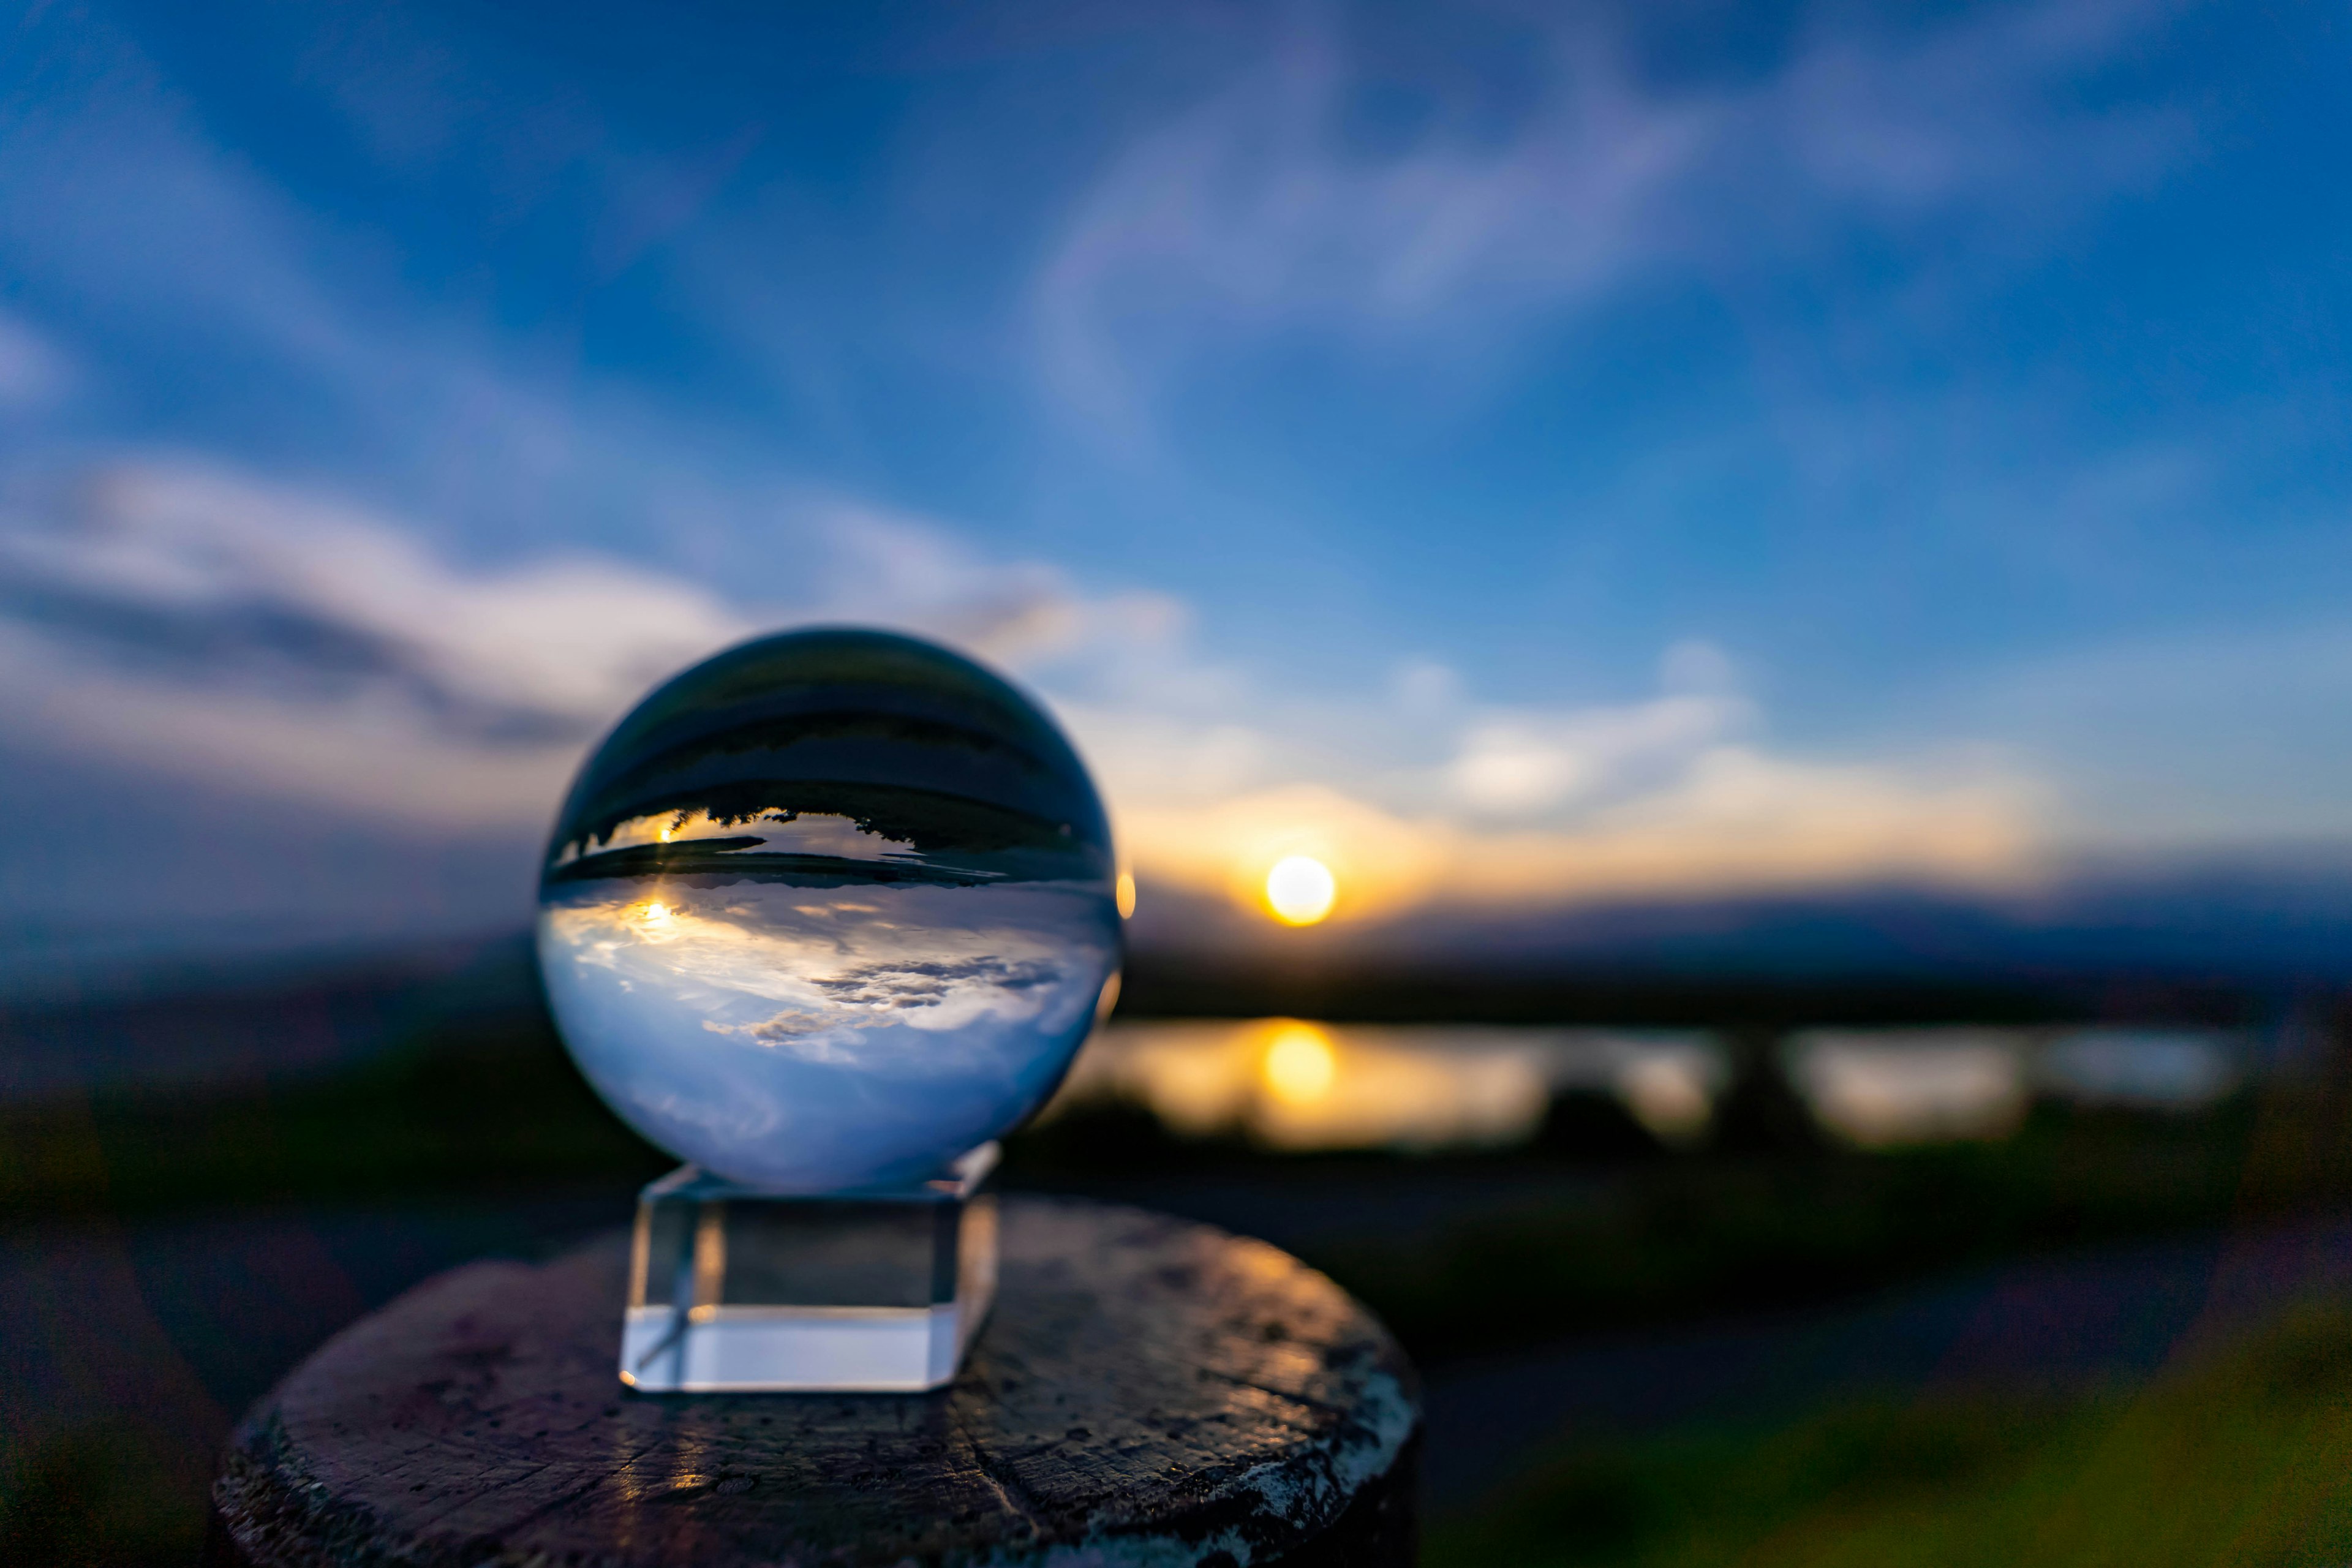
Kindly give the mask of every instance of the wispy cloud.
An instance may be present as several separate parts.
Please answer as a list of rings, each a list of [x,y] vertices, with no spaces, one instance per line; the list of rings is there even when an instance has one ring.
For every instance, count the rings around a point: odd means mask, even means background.
[[[2036,228],[2081,195],[2145,179],[2179,146],[2183,127],[2160,112],[2084,110],[2067,90],[2149,26],[2151,8],[2125,0],[2049,0],[1915,26],[1857,26],[1851,14],[1807,30],[1773,70],[1737,85],[1663,83],[1636,66],[1635,23],[1575,7],[1525,25],[1524,54],[1540,86],[1504,130],[1438,90],[1423,123],[1400,145],[1368,146],[1349,131],[1367,92],[1413,68],[1357,49],[1344,13],[1310,12],[1221,89],[1134,141],[1078,205],[1035,288],[1035,338],[1045,383],[1068,414],[1127,441],[1147,439],[1156,400],[1190,370],[1244,342],[1289,331],[1333,334],[1378,360],[1402,355],[1416,365],[1483,360],[1532,321],[1593,305],[1640,277],[1743,274],[1815,258],[1859,228],[1909,235],[1997,208],[2010,228]]]
[[[1686,771],[1694,758],[1754,725],[1754,707],[1734,688],[1727,662],[1718,651],[1703,646],[1673,649],[1667,661],[1669,689],[1651,700],[1625,706],[1567,711],[1492,712],[1479,716],[1461,731],[1458,752],[1444,771],[1445,792],[1456,804],[1491,820],[1524,820],[1646,793]],[[1694,664],[1705,664],[1706,672],[1694,684],[1685,672]]]
[[[773,463],[751,464],[729,445],[741,431],[625,376],[586,374],[576,355],[502,328],[483,276],[418,288],[403,236],[305,199],[207,122],[205,102],[104,13],[32,27],[0,70],[0,254],[50,310],[82,321],[93,409],[118,419],[161,398],[195,404],[201,449],[248,467],[365,476],[373,497],[392,496],[436,537],[522,548],[713,510],[740,530],[744,497],[774,481]],[[376,175],[431,207],[442,202],[431,157],[445,153],[491,190],[490,226],[526,222],[578,187],[596,232],[586,270],[616,268],[678,217],[684,172],[652,160],[557,83],[513,80],[514,62],[460,59],[450,45],[389,22],[320,43],[310,81],[384,161]],[[10,364],[53,391],[59,359],[40,321],[0,321],[0,401]]]
[[[1189,619],[1185,606],[1169,595],[1144,591],[1093,595],[1082,592],[1066,571],[1041,562],[1002,562],[990,557],[956,531],[901,510],[835,495],[795,505],[796,521],[823,546],[823,563],[804,605],[820,605],[826,616],[916,627],[994,662],[1027,668],[1054,668],[1076,658],[1116,658],[1122,650],[1166,647],[1181,636]]]
[[[2276,854],[2352,837],[2352,730],[2340,717],[2352,710],[2352,622],[2339,613],[2301,616],[2269,626],[2183,627],[2160,636],[2105,639],[2065,652],[2014,662],[1933,706],[1944,721],[1998,731],[2037,757],[2060,795],[2050,829],[2086,851],[2141,858],[2202,849]]]
[[[0,650],[14,677],[5,698],[17,734],[278,795],[451,825],[542,820],[578,747],[652,679],[751,629],[741,612],[693,585],[588,555],[547,558],[513,570],[467,573],[436,556],[412,532],[350,506],[203,468],[121,465],[87,475],[58,515],[19,517],[0,537]]]
[[[0,102],[0,238],[16,268],[34,277],[68,279],[77,296],[106,299],[116,316],[111,325],[205,339],[216,353],[234,345],[350,378],[371,356],[372,346],[358,335],[309,262],[330,237],[202,130],[192,106],[119,28],[98,17],[70,27],[52,17],[47,26],[28,26],[16,62],[43,68],[42,91],[19,90]]]
[[[0,413],[44,407],[65,395],[72,385],[74,376],[69,358],[45,336],[8,311],[0,310]]]
[[[809,568],[793,599],[765,604],[724,596],[676,574],[579,550],[498,567],[466,566],[433,551],[417,523],[215,467],[128,461],[99,466],[68,487],[28,490],[0,521],[0,664],[16,677],[0,698],[20,736],[331,805],[453,826],[542,825],[582,748],[658,679],[726,645],[784,622],[856,621],[912,629],[1016,668],[1118,669],[1122,652],[1165,647],[1181,622],[1181,608],[1160,595],[1085,595],[1055,567],[990,561],[950,532],[914,516],[830,497],[780,501],[768,524]]]

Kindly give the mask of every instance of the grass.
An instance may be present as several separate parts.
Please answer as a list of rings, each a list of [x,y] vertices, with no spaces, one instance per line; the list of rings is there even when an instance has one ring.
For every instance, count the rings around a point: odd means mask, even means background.
[[[673,1164],[635,1135],[594,1097],[543,1021],[534,1018],[440,1027],[359,1068],[332,1077],[205,1092],[127,1090],[66,1102],[0,1110],[0,1219],[103,1212],[117,1217],[254,1202],[361,1200],[594,1179],[645,1181]]]
[[[1581,1166],[1556,1149],[1448,1157],[1268,1155],[1236,1144],[1181,1144],[1138,1110],[1108,1108],[1016,1135],[1004,1167],[1008,1184],[1082,1192],[1137,1191],[1181,1212],[1186,1183],[1198,1177],[1259,1189],[1275,1207],[1293,1194],[1347,1193],[1365,1223],[1330,1228],[1298,1250],[1376,1309],[1417,1356],[1494,1350],[1580,1331],[1812,1300],[2032,1248],[2221,1225],[2352,1195],[2341,1097],[2302,1091],[2259,1103],[2249,1096],[2198,1119],[2077,1115],[2046,1109],[2007,1142],[1867,1155],[1816,1146],[1737,1148]],[[0,1113],[0,1222],[101,1213],[119,1219],[249,1203],[365,1201],[600,1184],[624,1190],[669,1165],[595,1100],[540,1018],[446,1025],[341,1077],[205,1096],[128,1093]],[[1491,1194],[1433,1227],[1402,1228],[1383,1200],[1460,1175]]]
[[[0,1448],[0,1563],[56,1568],[127,1568],[157,1563],[194,1563],[204,1542],[203,1478],[188,1473],[187,1456],[130,1419],[76,1426]]]
[[[1801,1156],[1679,1157],[1626,1170],[1589,1203],[1502,1206],[1405,1245],[1376,1231],[1336,1243],[1310,1259],[1375,1306],[1419,1354],[1494,1349],[1565,1332],[1825,1299],[1942,1268],[2093,1240],[2213,1226],[2328,1196],[2341,1186],[2332,1165],[2314,1164],[2272,1198],[2253,1200],[2247,1170],[2267,1131],[2255,1107],[2243,1103],[2196,1121],[2083,1117],[2051,1110],[2006,1143],[1872,1154],[1823,1151]]]
[[[1842,1405],[1772,1429],[1691,1431],[1554,1455],[1477,1509],[1429,1531],[1424,1568],[1644,1568],[1673,1563],[1677,1568],[2011,1568],[2027,1563],[2160,1568],[2241,1564],[2336,1568],[2352,1553],[2352,1308],[2326,1302],[2304,1308],[2252,1337],[2210,1350],[2135,1394],[2105,1393],[2066,1403],[1979,1396]]]

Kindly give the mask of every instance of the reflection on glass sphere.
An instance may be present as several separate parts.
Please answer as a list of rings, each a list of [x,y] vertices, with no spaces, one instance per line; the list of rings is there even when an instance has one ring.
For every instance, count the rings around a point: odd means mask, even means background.
[[[768,1190],[814,1194],[918,1178],[1016,1124],[1051,1094],[1112,989],[1121,947],[1108,819],[1081,763],[1050,719],[1013,687],[970,661],[919,640],[883,633],[826,629],[772,636],[724,652],[662,686],[628,715],[584,766],[563,807],[542,874],[538,947],[553,1013],[572,1056],[603,1098],[641,1134],[713,1173]]]

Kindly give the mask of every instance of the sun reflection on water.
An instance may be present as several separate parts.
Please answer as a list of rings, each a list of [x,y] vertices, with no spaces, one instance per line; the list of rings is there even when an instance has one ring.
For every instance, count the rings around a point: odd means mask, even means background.
[[[1277,1100],[1297,1107],[1322,1100],[1330,1091],[1338,1072],[1338,1060],[1327,1032],[1314,1025],[1301,1022],[1286,1022],[1278,1026],[1265,1051],[1262,1070],[1265,1089]]]
[[[1149,1109],[1170,1131],[1183,1138],[1236,1138],[1283,1150],[1500,1148],[1535,1140],[1565,1095],[1611,1102],[1667,1148],[1694,1148],[1706,1142],[1732,1076],[1732,1056],[1713,1031],[1468,1026],[1369,1026],[1268,1018],[1223,1021],[1125,1021],[1100,1030],[1081,1055],[1046,1119],[1090,1102],[1122,1100]],[[2242,1083],[2243,1042],[2225,1034],[2188,1030],[1916,1028],[1803,1031],[1790,1036],[1779,1056],[1791,1085],[1831,1136],[1864,1149],[2003,1138],[2017,1131],[2034,1097],[2189,1114],[2208,1108]]]
[[[1724,1056],[1710,1036],[1694,1032],[1335,1025],[1276,1019],[1113,1024],[1087,1046],[1048,1117],[1091,1100],[1123,1100],[1148,1107],[1171,1131],[1186,1137],[1235,1136],[1282,1150],[1505,1147],[1534,1137],[1557,1094],[1580,1091],[1614,1097],[1631,1117],[1667,1143],[1688,1141],[1705,1131],[1727,1070]]]

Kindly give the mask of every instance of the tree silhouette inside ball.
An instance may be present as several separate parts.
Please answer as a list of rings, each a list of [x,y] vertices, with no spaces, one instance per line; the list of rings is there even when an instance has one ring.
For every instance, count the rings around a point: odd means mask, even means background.
[[[993,1283],[992,1142],[1044,1104],[1114,993],[1121,950],[1114,858],[1107,817],[1082,763],[1047,714],[1001,678],[945,648],[890,633],[826,628],[767,637],[719,654],[656,689],[620,722],[583,767],[564,804],[542,873],[538,948],[551,1010],[572,1057],[597,1093],[638,1132],[688,1163],[642,1196],[622,1352],[622,1379],[646,1390],[931,1387],[948,1380],[985,1313]]]

